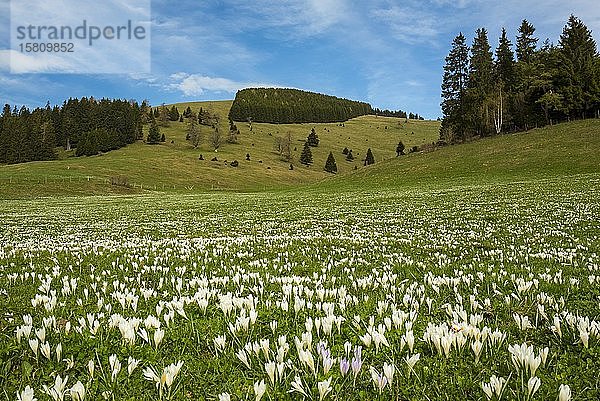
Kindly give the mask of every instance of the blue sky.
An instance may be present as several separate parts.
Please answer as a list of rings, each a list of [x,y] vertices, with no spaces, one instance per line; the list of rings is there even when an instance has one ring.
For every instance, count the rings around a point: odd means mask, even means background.
[[[0,0],[0,102],[34,107],[47,103],[61,103],[65,98],[88,96],[150,100],[152,105],[195,100],[232,99],[239,88],[251,86],[276,86],[300,88],[368,102],[375,107],[409,110],[433,119],[440,115],[440,85],[443,64],[453,38],[462,30],[471,42],[476,27],[487,27],[494,49],[501,28],[505,26],[513,42],[521,19],[526,18],[535,25],[541,43],[546,37],[555,43],[570,13],[579,16],[593,32],[596,41],[600,41],[600,9],[594,0],[557,1],[503,0],[407,0],[403,1],[299,0],[245,0],[152,1],[152,67],[150,73],[81,75],[77,74],[11,74],[6,62],[10,28],[8,0]]]

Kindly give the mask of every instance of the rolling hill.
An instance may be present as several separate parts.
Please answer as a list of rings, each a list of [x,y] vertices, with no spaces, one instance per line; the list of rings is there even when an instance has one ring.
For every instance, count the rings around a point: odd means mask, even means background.
[[[238,144],[225,144],[216,152],[211,150],[207,139],[211,131],[210,127],[202,127],[205,142],[196,150],[185,139],[185,123],[175,122],[162,130],[168,140],[164,144],[151,146],[140,142],[99,156],[77,158],[62,154],[62,160],[0,166],[0,198],[65,195],[133,194],[154,191],[193,193],[217,190],[236,191],[293,190],[299,186],[307,190],[376,190],[388,188],[411,187],[445,188],[459,186],[534,180],[600,172],[597,157],[600,153],[600,122],[596,120],[579,121],[541,128],[522,133],[502,135],[456,146],[444,147],[428,153],[415,153],[395,158],[395,146],[400,139],[409,147],[434,142],[438,134],[438,121],[419,121],[371,116],[362,116],[342,124],[276,124],[254,123],[251,132],[248,123],[236,123],[241,132]],[[298,163],[304,140],[313,126],[321,139],[319,147],[312,148],[314,163],[309,168]],[[275,137],[291,134],[295,145],[293,169],[273,149]],[[232,101],[176,103],[180,112],[189,106],[194,110],[202,107],[223,117],[228,114]],[[322,171],[329,151],[334,153],[339,171],[335,176]],[[110,185],[110,177],[126,175],[133,188]],[[377,160],[375,166],[363,167],[362,159],[370,146]],[[348,163],[341,151],[345,146],[352,150],[357,160]],[[228,132],[227,118],[221,118],[221,131]],[[234,159],[241,164],[236,168],[229,166]],[[201,153],[205,160],[197,160]],[[219,161],[210,161],[215,156]]]
[[[333,189],[380,189],[405,187],[454,188],[474,185],[501,184],[549,179],[558,179],[565,181],[574,176],[600,173],[600,120],[592,119],[549,126],[525,132],[495,136],[463,144],[440,148],[430,153],[409,155],[380,163],[351,173],[343,177],[339,177],[320,183],[319,187],[327,186]]]
[[[328,153],[332,151],[336,158],[340,175],[362,167],[362,160],[370,146],[377,162],[394,157],[397,143],[401,139],[407,147],[434,142],[438,137],[439,122],[421,121],[371,116],[362,116],[342,123],[296,124],[278,124],[254,123],[251,132],[248,123],[237,122],[240,132],[238,144],[225,144],[214,153],[208,141],[212,128],[200,126],[205,140],[196,150],[186,140],[186,123],[172,122],[169,127],[160,128],[167,141],[159,145],[147,145],[141,142],[101,155],[88,157],[70,157],[66,152],[60,155],[61,160],[0,166],[0,197],[27,197],[31,196],[125,194],[142,192],[148,190],[191,192],[218,190],[253,191],[290,188],[323,180],[330,175],[323,170]],[[177,107],[181,113],[189,106],[195,113],[201,108],[220,115],[220,132],[228,133],[227,117],[232,101],[177,103]],[[314,164],[307,168],[298,162],[304,141],[314,126],[320,140],[320,147],[312,148]],[[293,171],[274,150],[275,137],[291,134],[293,141]],[[126,176],[133,189],[110,185],[110,177]],[[344,147],[352,149],[356,161],[347,163],[342,152]],[[240,163],[237,169],[229,165],[234,159]],[[205,161],[198,160],[202,153]],[[246,154],[250,154],[250,160],[246,161]],[[217,162],[211,161],[216,156]]]

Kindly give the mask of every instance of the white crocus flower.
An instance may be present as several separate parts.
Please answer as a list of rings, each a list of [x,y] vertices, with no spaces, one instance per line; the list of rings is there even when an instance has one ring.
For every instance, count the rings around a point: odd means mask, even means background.
[[[559,390],[558,401],[570,401],[571,399],[571,391],[569,386],[567,385],[561,384]]]
[[[121,370],[122,365],[115,354],[112,354],[109,358],[109,363],[111,370],[111,380],[115,382],[116,378]]]
[[[29,345],[30,347],[34,353],[36,358],[38,357],[39,342],[37,338],[33,338],[35,339],[29,339]]]
[[[541,384],[541,380],[536,376],[532,376],[528,381],[528,398],[531,398],[538,390]]]
[[[161,329],[157,329],[154,333],[154,338],[153,336],[155,347],[157,347],[161,343],[164,337],[165,332]]]
[[[249,369],[250,369],[250,365],[247,354],[244,349],[240,349],[236,354],[237,358]]]
[[[34,395],[34,389],[27,385],[23,391],[19,393],[18,391],[17,396],[17,401],[37,401],[37,397],[36,399]]]
[[[294,380],[291,384],[292,388],[288,391],[291,393],[292,392],[297,392],[301,394],[305,397],[308,398],[309,396],[305,390],[302,382],[300,376],[296,375]]]
[[[131,376],[132,373],[138,365],[140,361],[135,359],[131,357],[129,357],[128,360],[128,376]]]
[[[409,357],[407,356],[406,355],[405,360],[409,369],[409,374],[414,371],[414,367],[420,358],[420,353],[418,353]]]
[[[91,379],[93,379],[94,375],[95,364],[93,360],[89,360],[87,366],[88,372],[90,376]]]
[[[44,390],[48,395],[52,397],[54,401],[63,401],[64,399],[66,385],[68,380],[68,376],[63,380],[58,374],[55,379],[54,385],[51,387],[44,385]]]
[[[273,361],[265,363],[265,369],[270,380],[272,385],[274,385],[276,380],[276,362]]]
[[[55,350],[56,356],[57,361],[59,362],[61,361],[62,349],[62,343],[60,343],[56,346]]]
[[[40,349],[41,354],[46,358],[49,359],[51,358],[51,350],[50,346],[48,342],[46,342],[41,344]]]
[[[390,364],[384,363],[383,366],[383,372],[387,380],[390,385],[393,383],[393,378],[395,370],[395,366],[394,364]]]
[[[317,387],[318,385],[319,396],[319,400],[322,401],[332,389],[331,384],[332,379],[330,376],[330,378],[324,381],[318,382]]]
[[[264,379],[259,382],[258,381],[254,383],[254,391],[256,396],[255,401],[260,401],[264,394],[266,390],[266,384],[264,380]]]
[[[183,364],[183,361],[179,361],[175,364],[171,364],[163,369],[163,376],[161,377],[161,381],[165,381],[164,382],[168,388],[171,387],[174,380],[177,376],[178,375]]]
[[[83,384],[79,381],[77,381],[77,382],[70,390],[70,395],[72,400],[75,401],[84,401],[86,393],[86,390]]]
[[[143,371],[143,375],[145,379],[151,381],[155,382],[157,389],[161,384],[161,379],[153,368],[149,366],[150,367],[146,367]]]
[[[483,347],[483,343],[481,341],[477,340],[476,340],[471,343],[471,347],[475,355],[475,362],[477,363],[479,360],[481,352]]]

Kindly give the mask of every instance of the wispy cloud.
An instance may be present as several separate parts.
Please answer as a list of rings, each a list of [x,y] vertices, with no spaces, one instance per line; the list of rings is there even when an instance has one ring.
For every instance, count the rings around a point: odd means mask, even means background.
[[[414,8],[402,6],[392,6],[388,8],[376,9],[371,12],[371,16],[376,20],[387,24],[395,39],[408,44],[434,41],[440,34],[440,23],[434,14]]]
[[[231,22],[229,29],[239,32],[261,30],[263,34],[277,36],[278,40],[285,41],[303,39],[323,34],[348,22],[347,16],[352,12],[353,5],[347,0],[290,0],[286,1],[274,0],[257,0],[250,2],[243,0],[223,0],[222,4],[223,18],[215,18],[219,22]],[[280,34],[285,31],[285,35]]]
[[[101,4],[94,0],[79,0],[75,3],[61,0],[48,0],[42,3],[31,0],[10,1],[10,33],[12,49],[20,51],[10,53],[12,64],[12,71],[18,73],[44,73],[48,72],[65,73],[120,73],[124,71],[150,70],[150,0],[104,0]],[[24,50],[28,43],[35,45],[43,45],[46,50],[48,44],[68,43],[71,47],[59,50],[50,51]],[[143,29],[143,35],[139,36],[133,33],[136,27]],[[131,23],[131,31],[126,27]],[[121,33],[125,25],[125,33]]]
[[[71,71],[74,67],[69,61],[59,55],[50,53],[40,54],[34,56],[14,50],[0,50],[0,71],[16,73],[17,74],[25,72],[30,73],[45,73],[55,71]]]

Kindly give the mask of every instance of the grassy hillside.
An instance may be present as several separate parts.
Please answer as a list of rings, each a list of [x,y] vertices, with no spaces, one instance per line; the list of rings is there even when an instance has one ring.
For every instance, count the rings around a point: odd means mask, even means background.
[[[352,188],[374,189],[379,188],[412,187],[446,187],[555,178],[592,173],[600,173],[600,120],[585,120],[541,128],[522,133],[510,134],[487,138],[469,143],[442,148],[430,153],[408,155],[364,168],[343,177],[337,177],[321,184],[333,189]]]
[[[79,158],[62,156],[63,160],[0,166],[0,198],[58,195],[119,194],[143,193],[149,190],[190,193],[215,190],[248,191],[291,189],[307,184],[314,189],[349,190],[424,186],[436,187],[530,180],[600,172],[597,157],[600,153],[600,121],[594,120],[572,122],[516,134],[503,135],[466,144],[444,148],[428,153],[417,153],[395,158],[395,146],[400,139],[409,147],[434,141],[438,134],[438,122],[364,116],[339,124],[268,124],[254,123],[252,132],[246,122],[236,123],[240,131],[239,144],[225,144],[215,153],[209,144],[210,128],[202,127],[204,141],[198,149],[193,149],[185,139],[185,123],[175,122],[161,129],[168,141],[159,145],[147,145],[140,142],[103,155]],[[221,116],[221,132],[228,132],[227,116],[232,101],[177,103],[181,112],[189,105],[195,112],[201,107]],[[295,145],[293,171],[273,149],[275,138],[290,132]],[[312,148],[314,164],[308,168],[298,163],[304,140],[314,126],[321,140],[319,148]],[[339,172],[336,176],[323,172],[323,167],[329,151],[334,151]],[[110,186],[109,178],[118,175],[127,176],[133,188]],[[364,168],[362,160],[371,146],[377,163]],[[344,147],[352,149],[356,160],[348,163],[342,153]],[[240,166],[234,169],[228,163],[239,160]],[[250,154],[250,161],[245,160],[246,153]],[[205,161],[197,160],[201,153]],[[217,156],[218,162],[209,161]]]
[[[201,126],[204,138],[203,144],[196,150],[185,140],[185,123],[174,122],[168,127],[161,128],[167,139],[166,143],[158,145],[147,145],[140,142],[103,155],[79,158],[62,156],[63,160],[47,162],[34,162],[0,167],[0,197],[15,197],[119,193],[134,193],[149,190],[188,192],[219,190],[254,191],[268,189],[290,188],[298,185],[320,181],[329,176],[323,169],[329,150],[334,152],[340,173],[350,172],[356,166],[360,169],[368,147],[372,148],[377,161],[394,157],[396,145],[400,139],[409,147],[435,141],[438,135],[438,123],[379,117],[365,116],[346,122],[343,128],[336,123],[326,124],[289,124],[276,125],[255,123],[251,132],[247,123],[237,123],[241,133],[238,144],[225,144],[216,152],[212,151],[209,142],[210,128]],[[221,116],[221,132],[226,135],[228,128],[227,116],[232,101],[181,103],[176,105],[182,113],[189,105],[196,113],[201,107]],[[275,137],[286,135],[289,131],[295,143],[294,170],[273,151]],[[298,163],[304,140],[314,126],[321,140],[319,148],[312,148],[314,164],[308,168]],[[129,189],[112,186],[107,182],[111,176],[124,175],[135,188]],[[345,161],[341,152],[345,146],[353,150],[356,160],[351,163]],[[237,159],[240,164],[236,169],[225,164]],[[197,160],[201,153],[205,157],[204,161]],[[211,162],[212,157],[217,157],[219,162]],[[245,160],[246,153],[250,154],[250,161]]]

